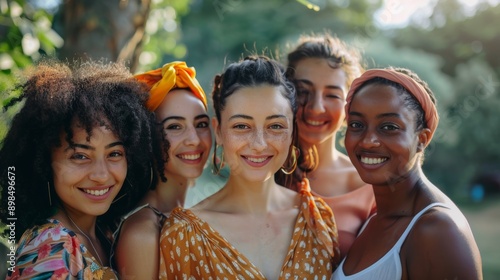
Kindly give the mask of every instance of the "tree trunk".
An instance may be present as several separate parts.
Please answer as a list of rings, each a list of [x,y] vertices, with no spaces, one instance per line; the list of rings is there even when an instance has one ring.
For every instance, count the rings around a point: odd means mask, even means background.
[[[151,5],[151,0],[65,0],[61,6],[55,21],[60,33],[64,40],[64,45],[60,50],[58,56],[62,59],[92,59],[97,60],[104,59],[110,61],[123,61],[128,64],[133,73],[137,65],[145,32],[145,28]]]

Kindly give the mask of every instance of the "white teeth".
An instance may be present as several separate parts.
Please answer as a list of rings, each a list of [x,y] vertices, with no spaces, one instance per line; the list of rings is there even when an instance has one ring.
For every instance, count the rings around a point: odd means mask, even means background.
[[[253,158],[247,157],[248,160],[253,162],[258,163],[264,162],[267,158],[268,157],[258,158]]]
[[[310,124],[308,125],[318,126],[322,125],[325,123],[320,121],[306,120],[306,123]]]
[[[107,189],[97,190],[84,189],[84,193],[85,192],[92,195],[97,196],[101,196],[105,194],[109,191],[110,188],[105,188]]]
[[[387,160],[387,158],[375,158],[361,157],[361,162],[365,164],[371,164],[369,165],[379,164]]]
[[[182,159],[191,160],[195,160],[200,158],[201,156],[201,154],[195,154],[193,155],[180,155],[178,156]]]

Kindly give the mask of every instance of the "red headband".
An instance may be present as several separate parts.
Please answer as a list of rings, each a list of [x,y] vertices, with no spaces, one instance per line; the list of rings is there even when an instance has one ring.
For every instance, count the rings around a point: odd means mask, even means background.
[[[371,69],[364,72],[361,76],[354,80],[347,95],[345,109],[347,119],[351,102],[354,94],[365,82],[374,78],[379,77],[392,81],[401,85],[411,94],[415,97],[422,107],[425,114],[425,121],[427,126],[431,131],[430,141],[438,125],[439,119],[437,109],[424,87],[410,77],[402,73],[387,69]]]

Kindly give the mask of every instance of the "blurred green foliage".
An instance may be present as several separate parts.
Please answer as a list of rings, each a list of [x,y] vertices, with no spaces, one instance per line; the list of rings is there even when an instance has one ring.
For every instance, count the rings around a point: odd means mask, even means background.
[[[181,18],[182,40],[188,51],[184,59],[197,69],[197,77],[208,94],[211,90],[213,77],[222,71],[224,66],[251,53],[266,53],[286,63],[286,54],[300,35],[327,30],[363,50],[367,68],[391,66],[405,67],[414,71],[427,82],[438,98],[438,108],[441,115],[441,121],[435,138],[426,153],[424,168],[429,179],[453,198],[465,197],[475,175],[487,169],[500,171],[500,146],[494,144],[499,135],[500,118],[497,111],[500,101],[499,79],[500,59],[496,51],[500,38],[500,31],[497,27],[500,23],[500,6],[492,7],[485,1],[479,3],[475,14],[463,9],[463,4],[456,0],[442,0],[435,2],[433,13],[427,20],[427,24],[412,24],[402,29],[383,29],[378,27],[372,16],[381,5],[381,1],[346,0],[326,1],[317,0],[308,2],[279,0],[273,1],[209,0],[193,2],[189,13]],[[319,11],[307,8],[307,3],[318,5]],[[174,58],[166,54],[162,60],[169,61]]]
[[[15,91],[6,91],[13,86],[16,81],[18,72],[31,64],[42,55],[53,55],[58,47],[62,46],[61,38],[51,28],[52,16],[49,12],[35,7],[29,2],[24,0],[8,1],[0,1],[0,92],[5,93],[0,97],[2,107],[12,98],[19,94]],[[0,139],[4,137],[8,125],[12,115],[17,110],[13,110],[7,114],[0,114]]]

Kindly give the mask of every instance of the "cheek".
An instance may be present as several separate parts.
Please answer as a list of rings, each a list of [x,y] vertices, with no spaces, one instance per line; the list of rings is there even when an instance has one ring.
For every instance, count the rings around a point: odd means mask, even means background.
[[[296,116],[297,114],[297,119],[300,120],[302,119],[304,113],[304,109],[303,105],[299,104],[299,107],[298,105]]]
[[[207,146],[209,150],[212,144],[212,137],[210,131],[206,131],[208,132],[203,132],[198,134],[199,139],[200,137],[201,142],[205,144],[205,146]]]
[[[289,132],[277,134],[269,134],[267,137],[268,141],[272,143],[276,143],[280,145],[278,146],[282,146],[287,149],[290,145],[292,141],[292,133],[290,130]]]
[[[345,148],[348,153],[350,153],[354,150],[356,139],[354,135],[348,131],[347,130],[344,140]]]
[[[124,181],[126,177],[128,168],[127,161],[125,160],[119,162],[110,164],[109,170],[114,176],[117,181]]]
[[[64,185],[66,186],[71,185],[83,179],[87,172],[86,167],[75,168],[63,163],[59,162],[53,162],[52,164],[53,176],[54,184],[59,185]]]
[[[182,136],[172,135],[165,135],[165,141],[168,142],[169,149],[168,150],[169,156],[172,156],[173,151],[174,151],[179,144],[180,143],[182,142]],[[163,143],[162,144],[163,146]]]
[[[330,110],[329,110],[332,115],[337,119],[344,121],[345,115],[344,107],[346,103],[339,100],[335,100],[334,102],[333,100],[329,107]]]

